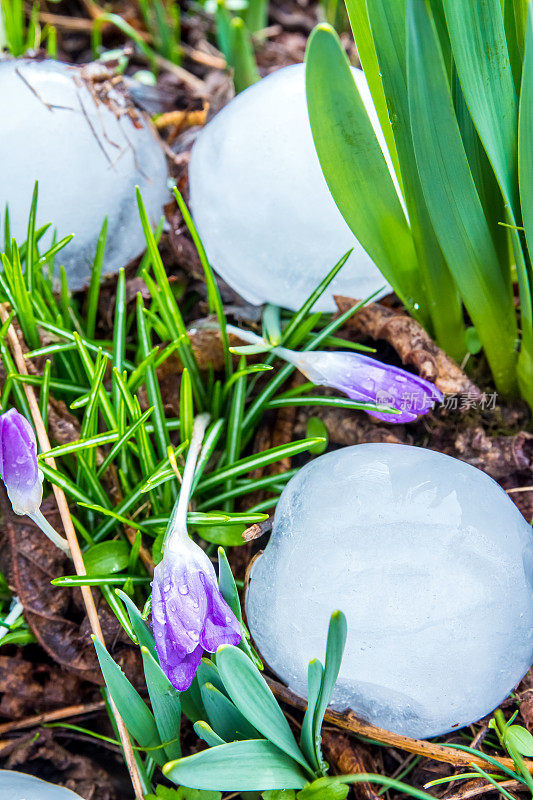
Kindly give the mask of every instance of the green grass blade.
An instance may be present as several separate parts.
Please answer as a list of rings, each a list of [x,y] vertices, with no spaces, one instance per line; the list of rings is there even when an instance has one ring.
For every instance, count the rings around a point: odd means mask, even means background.
[[[101,279],[101,275],[106,242],[107,237],[108,221],[107,216],[104,220],[97,242],[95,255],[92,267],[88,295],[86,321],[85,329],[87,338],[90,339],[94,338]]]
[[[207,288],[209,311],[216,314],[221,334],[226,374],[228,379],[232,372],[232,362],[231,355],[229,351],[229,340],[226,328],[226,319],[220,294],[213,271],[200,238],[189,211],[178,189],[174,188],[174,195],[198,253],[204,273]]]

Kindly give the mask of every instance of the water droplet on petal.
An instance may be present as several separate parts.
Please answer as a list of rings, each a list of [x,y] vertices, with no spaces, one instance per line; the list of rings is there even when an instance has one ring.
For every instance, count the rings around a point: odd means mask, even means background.
[[[192,641],[198,642],[199,640],[199,633],[195,630],[191,630],[187,632]]]
[[[186,595],[189,593],[189,587],[185,584],[180,586],[179,586],[178,590],[180,594],[185,596]]]

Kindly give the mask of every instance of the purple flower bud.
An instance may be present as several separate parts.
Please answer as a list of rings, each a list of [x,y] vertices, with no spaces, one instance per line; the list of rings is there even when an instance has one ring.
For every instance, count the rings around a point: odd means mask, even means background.
[[[204,650],[214,653],[221,644],[237,645],[241,640],[240,624],[220,593],[213,565],[203,550],[190,539],[170,539],[165,549],[163,559],[155,568],[152,589],[152,623],[157,651],[162,668],[172,684],[180,691],[187,689],[192,682]]]
[[[295,366],[315,384],[329,386],[342,392],[355,401],[393,407],[402,413],[398,414],[367,410],[367,413],[379,419],[393,423],[403,423],[412,421],[432,409],[436,401],[442,401],[443,395],[434,384],[400,368],[384,364],[374,359],[358,353],[343,351],[338,352],[316,351],[292,352],[279,347],[280,355]]]
[[[36,452],[37,448],[34,430],[26,419],[16,409],[12,408],[0,416],[0,474],[5,484],[10,501],[16,514],[33,514],[38,511],[42,500],[42,486],[43,476],[38,467]]]

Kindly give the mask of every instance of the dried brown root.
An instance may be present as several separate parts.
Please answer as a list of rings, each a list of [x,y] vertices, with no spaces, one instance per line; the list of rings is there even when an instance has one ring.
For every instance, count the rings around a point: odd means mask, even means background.
[[[455,438],[455,448],[459,457],[497,479],[509,477],[511,473],[518,472],[531,471],[533,464],[533,435],[522,430],[513,436],[499,436],[489,437],[481,426],[474,426],[463,431]]]
[[[342,775],[348,775],[362,773],[374,773],[379,772],[372,755],[367,747],[345,734],[325,728],[322,732],[322,745],[326,759],[335,772]],[[370,782],[353,785],[354,794],[359,800],[379,800],[380,797]]]
[[[422,378],[434,382],[444,394],[467,394],[472,400],[481,398],[482,392],[465,374],[456,363],[437,346],[418,322],[403,313],[398,313],[378,303],[373,303],[361,309],[347,321],[346,327],[359,335],[387,341],[396,351],[404,364],[408,364],[414,367]],[[346,297],[334,296],[339,312],[343,313],[356,304],[356,300]]]

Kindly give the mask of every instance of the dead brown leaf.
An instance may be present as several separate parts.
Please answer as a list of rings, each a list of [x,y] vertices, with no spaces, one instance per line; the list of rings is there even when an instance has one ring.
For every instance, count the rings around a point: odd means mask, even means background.
[[[71,562],[28,518],[13,515],[1,486],[4,525],[1,533],[4,543],[1,556],[3,570],[24,608],[24,616],[39,643],[52,659],[66,669],[91,682],[101,684],[102,678],[90,636],[90,627],[84,611],[80,590],[55,587],[50,584],[52,579],[72,571]],[[139,672],[136,652],[132,646],[128,646],[125,634],[113,614],[103,603],[98,611],[109,651],[133,679]],[[59,517],[54,501],[47,497],[42,506],[42,511],[56,529],[61,532]]]
[[[9,769],[18,769],[70,789],[86,800],[118,800],[111,776],[95,761],[84,756],[70,752],[55,741],[52,730],[40,730],[38,737],[25,737],[13,748],[5,766]]]

